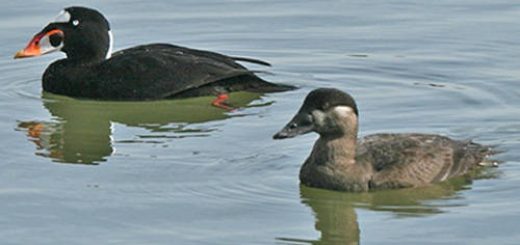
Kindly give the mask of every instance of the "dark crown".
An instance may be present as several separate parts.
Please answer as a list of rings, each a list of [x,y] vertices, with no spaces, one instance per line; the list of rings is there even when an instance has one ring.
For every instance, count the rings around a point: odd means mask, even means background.
[[[340,90],[332,88],[319,88],[310,92],[306,97],[303,105],[301,110],[311,110],[318,109],[324,111],[333,107],[338,106],[346,106],[351,107],[354,111],[357,116],[358,114],[358,110],[355,101],[351,95]]]

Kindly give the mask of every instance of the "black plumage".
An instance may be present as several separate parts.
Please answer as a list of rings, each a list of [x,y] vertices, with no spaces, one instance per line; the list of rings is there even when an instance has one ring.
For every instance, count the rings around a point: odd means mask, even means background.
[[[148,100],[168,98],[178,98],[207,95],[214,95],[236,91],[267,92],[278,92],[294,89],[293,86],[275,84],[265,81],[236,61],[249,62],[269,66],[267,62],[250,58],[238,57],[232,57],[208,51],[197,50],[169,44],[151,44],[138,46],[126,49],[110,54],[110,27],[108,22],[97,10],[81,7],[71,7],[64,10],[68,21],[51,23],[35,36],[27,49],[32,44],[38,46],[47,37],[53,47],[66,53],[67,58],[56,61],[47,68],[42,79],[42,86],[45,91],[75,97],[110,100]],[[29,55],[21,51],[15,57],[27,57],[36,55]]]

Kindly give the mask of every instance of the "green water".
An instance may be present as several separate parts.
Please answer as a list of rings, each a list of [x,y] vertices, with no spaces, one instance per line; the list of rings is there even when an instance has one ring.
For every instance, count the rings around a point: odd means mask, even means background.
[[[109,19],[115,39],[115,50],[145,43],[165,42],[232,55],[260,58],[274,64],[270,69],[251,65],[250,69],[265,71],[259,75],[270,81],[295,85],[301,88],[290,92],[263,95],[243,93],[231,94],[231,103],[241,108],[230,113],[209,106],[210,97],[171,101],[141,102],[109,102],[78,100],[41,92],[41,73],[53,61],[64,56],[57,53],[34,59],[13,60],[11,56],[64,7],[70,4],[66,1],[37,1],[30,2],[5,1],[0,11],[0,30],[3,34],[0,49],[0,141],[0,230],[1,244],[397,244],[519,244],[520,172],[519,154],[520,138],[520,63],[519,6],[515,2],[498,0],[416,1],[228,1],[80,1],[76,3],[99,8]],[[359,194],[341,193],[301,187],[298,180],[299,168],[308,155],[317,136],[312,134],[284,141],[273,141],[271,137],[292,117],[309,91],[318,87],[335,87],[349,92],[357,99],[360,112],[360,136],[381,132],[411,132],[434,133],[496,146],[502,153],[495,157],[504,163],[475,181],[458,180],[425,188]]]

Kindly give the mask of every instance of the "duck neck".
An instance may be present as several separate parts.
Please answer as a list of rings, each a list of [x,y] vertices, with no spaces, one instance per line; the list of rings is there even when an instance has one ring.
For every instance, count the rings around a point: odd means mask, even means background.
[[[315,145],[315,151],[321,151],[314,156],[322,159],[316,159],[315,163],[320,163],[335,166],[350,166],[355,165],[356,148],[357,140],[357,130],[354,130],[346,134],[338,135],[334,135],[320,136]]]
[[[328,189],[352,191],[356,192],[368,190],[366,177],[369,172],[363,166],[356,164],[356,149],[357,133],[353,133],[334,137],[322,135],[316,142],[310,156],[300,170],[300,179],[302,183],[309,186]]]
[[[105,54],[107,53],[102,50],[90,50],[86,52],[71,52],[67,53],[67,59],[70,63],[77,64],[90,64],[97,63],[101,62],[105,60],[107,55]]]
[[[67,59],[72,62],[85,64],[89,64],[101,62],[105,60],[110,57],[112,50],[113,40],[112,35],[110,31],[106,31],[94,29],[93,31],[84,32],[85,37],[82,39],[78,38],[69,40],[67,44],[61,49],[67,55]]]

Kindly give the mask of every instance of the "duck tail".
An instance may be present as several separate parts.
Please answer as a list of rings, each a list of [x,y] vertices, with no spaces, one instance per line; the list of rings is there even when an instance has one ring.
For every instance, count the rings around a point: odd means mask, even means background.
[[[248,92],[263,93],[269,93],[282,92],[289,91],[297,89],[297,87],[295,86],[284,84],[280,84],[268,82],[264,80],[262,80],[259,82],[254,84],[247,89]]]
[[[271,64],[265,61],[260,60],[258,59],[243,57],[229,57],[232,59],[236,61],[239,61],[251,63],[260,65],[269,66],[270,68]]]
[[[476,163],[480,166],[491,167],[498,167],[498,166],[500,162],[489,158],[493,155],[500,154],[498,153],[502,152],[496,149],[496,145],[483,145],[469,141],[468,141],[466,146],[465,146],[467,150],[466,156],[471,157],[469,158],[474,158]]]

